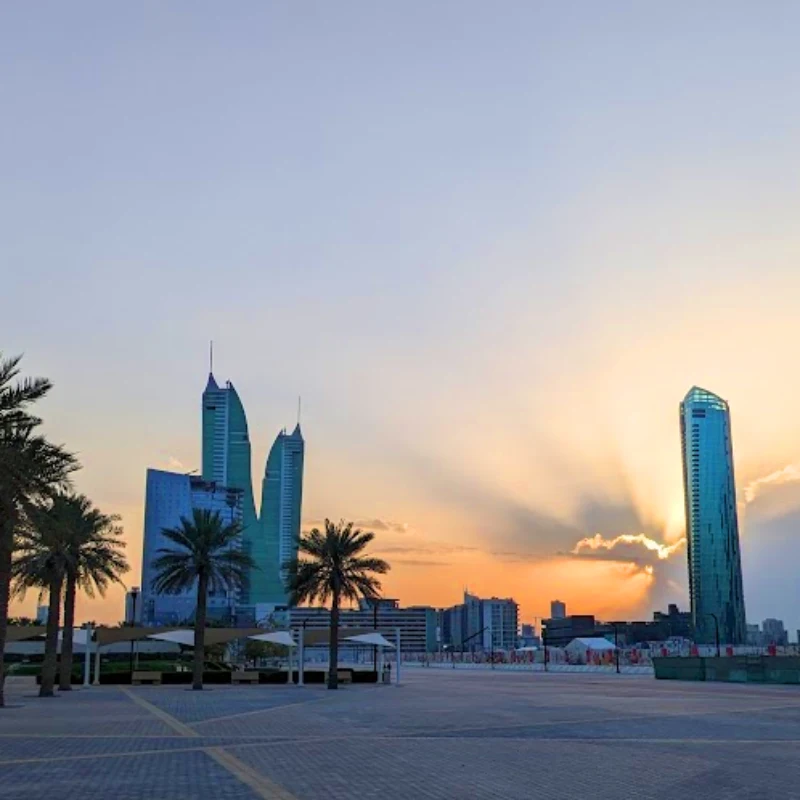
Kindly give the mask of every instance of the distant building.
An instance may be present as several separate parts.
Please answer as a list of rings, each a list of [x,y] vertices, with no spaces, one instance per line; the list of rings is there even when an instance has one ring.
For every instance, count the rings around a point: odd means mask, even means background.
[[[126,592],[125,601],[125,613],[124,622],[129,625],[138,624],[142,618],[142,608],[140,587],[133,587]]]
[[[242,402],[233,384],[229,381],[221,388],[218,384],[210,371],[202,398],[202,477],[206,484],[224,488],[239,493],[239,521],[242,526],[242,547],[255,561],[256,567],[251,570],[240,594],[241,602],[246,605],[264,602],[261,596],[261,583],[268,561],[260,534],[254,502],[251,468],[251,447],[246,416]]]
[[[49,615],[49,607],[46,605],[38,605],[36,615],[36,625],[46,625]]]
[[[291,434],[281,431],[273,444],[267,460],[263,482],[260,515],[260,534],[258,546],[253,551],[261,565],[261,574],[253,577],[254,586],[253,597],[259,597],[258,601],[278,605],[287,605],[288,598],[284,565],[297,556],[301,524],[301,516],[305,445],[299,423]]]
[[[759,647],[763,645],[763,638],[758,623],[746,623],[746,644],[750,646],[757,646]]]
[[[544,646],[564,647],[576,638],[593,638],[605,635],[606,628],[599,626],[595,619],[594,615],[574,615],[561,618],[552,618],[543,621],[543,630],[542,637]]]
[[[659,629],[659,638],[654,637],[649,640],[655,641],[678,637],[689,639],[694,639],[694,632],[692,622],[692,615],[690,611],[680,611],[676,604],[669,604],[667,613],[656,611],[653,614],[653,622]]]
[[[782,646],[788,644],[788,634],[785,629],[783,621],[778,619],[768,618],[763,621],[762,626],[764,646],[775,645]]]
[[[340,613],[340,628],[366,628],[376,630],[394,644],[397,628],[401,637],[401,650],[407,652],[435,652],[439,647],[436,639],[437,613],[433,607],[421,606],[401,608],[397,600],[382,600],[373,607],[368,601],[362,601],[358,610],[343,609]],[[295,607],[288,612],[291,628],[327,628],[330,624],[330,612],[327,608],[311,607]]]
[[[516,647],[518,632],[518,605],[512,598],[494,598],[482,599],[465,591],[463,604],[439,611],[440,627],[443,645],[458,651],[485,650],[509,650]]]
[[[536,634],[534,625],[530,624],[522,624],[518,641],[518,647],[534,647],[540,645],[540,639]]]
[[[558,600],[553,600],[550,605],[551,607],[551,619],[564,619],[566,616],[566,604]]]
[[[219,512],[225,521],[242,521],[242,491],[230,489],[198,477],[158,470],[148,469],[146,484],[144,534],[140,606],[136,616],[146,625],[177,625],[189,622],[193,619],[196,605],[196,589],[176,595],[158,594],[153,585],[156,575],[153,563],[160,549],[175,547],[163,534],[163,529],[180,526],[182,518],[191,519],[194,508]],[[208,617],[234,622],[237,606],[241,601],[238,591],[228,595],[223,591],[208,594]]]
[[[704,389],[693,386],[680,405],[680,419],[690,596],[696,640],[701,643],[713,642],[718,624],[720,642],[731,644],[746,642],[746,624],[734,475],[734,467],[729,406],[723,399]]]

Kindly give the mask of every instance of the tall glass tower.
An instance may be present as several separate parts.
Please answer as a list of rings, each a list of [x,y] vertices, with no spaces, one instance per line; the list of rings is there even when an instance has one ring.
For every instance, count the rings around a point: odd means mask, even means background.
[[[730,416],[728,404],[719,397],[704,389],[693,386],[680,405],[680,417],[690,595],[697,642],[710,643],[715,641],[715,616],[721,643],[740,644],[746,643],[746,627],[734,476]]]
[[[262,574],[253,575],[252,602],[285,605],[288,599],[283,565],[297,555],[301,523],[304,455],[304,441],[299,423],[290,435],[284,430],[278,435],[269,453],[262,485],[261,518],[261,534],[258,547],[253,554],[257,561],[267,565]]]
[[[202,397],[202,479],[241,493],[242,549],[255,557],[258,523],[254,503],[251,470],[251,448],[246,417],[242,403],[232,383],[228,381],[223,388],[218,386],[212,373],[209,373],[207,384]],[[244,606],[254,602],[250,596],[250,588],[257,573],[254,569],[240,595],[240,601]]]

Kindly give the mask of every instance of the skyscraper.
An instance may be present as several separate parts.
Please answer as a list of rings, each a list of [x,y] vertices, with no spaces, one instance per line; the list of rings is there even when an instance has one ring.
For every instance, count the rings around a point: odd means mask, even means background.
[[[175,549],[176,545],[163,535],[163,529],[179,527],[182,518],[191,519],[194,508],[219,512],[225,522],[242,520],[241,502],[243,494],[239,489],[229,489],[213,481],[207,481],[199,477],[148,468],[146,486],[141,595],[136,615],[146,625],[177,625],[191,621],[196,605],[196,588],[176,595],[157,594],[152,586],[157,573],[152,565],[161,548]],[[209,593],[208,612],[211,618],[224,619],[232,617],[241,600],[240,592],[229,596],[224,592]]]
[[[693,387],[687,394],[680,406],[680,418],[689,576],[692,617],[698,642],[711,643],[715,637],[715,618],[719,628],[720,642],[741,645],[746,642],[746,622],[742,580],[729,407],[725,401],[704,389]]]
[[[219,387],[211,371],[202,398],[202,476],[205,481],[215,483],[221,487],[241,491],[242,549],[252,555],[259,567],[264,569],[257,559],[259,531],[253,496],[251,469],[251,448],[246,417],[242,403],[232,383],[228,381],[223,388]],[[250,595],[250,589],[260,570],[252,570],[241,596],[241,602],[246,605],[256,602]]]
[[[251,598],[252,603],[285,604],[288,598],[285,583],[285,572],[282,568],[285,563],[296,556],[298,539],[300,534],[304,459],[304,441],[299,423],[290,435],[284,430],[279,433],[268,455],[262,486],[262,495],[260,515],[261,533],[257,545],[253,550],[253,556],[259,564],[263,563],[267,566],[259,573],[253,575]]]

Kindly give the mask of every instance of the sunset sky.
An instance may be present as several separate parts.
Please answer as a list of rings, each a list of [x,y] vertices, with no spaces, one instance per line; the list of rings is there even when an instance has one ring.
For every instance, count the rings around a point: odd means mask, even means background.
[[[464,591],[516,598],[524,622],[548,613],[551,598],[602,618],[643,618],[670,602],[688,606],[677,403],[694,383],[723,396],[731,406],[747,620],[781,617],[792,632],[800,626],[800,108],[800,5],[793,2],[417,2],[98,2],[6,3],[0,11],[0,137],[1,349],[24,354],[25,372],[50,376],[56,387],[41,408],[47,434],[77,452],[83,465],[75,484],[105,511],[122,513],[133,568],[126,583],[139,585],[145,469],[200,467],[200,396],[206,380],[208,339],[215,340],[215,376],[234,381],[248,414],[257,498],[266,454],[278,430],[295,422],[297,396],[302,394],[306,460],[304,516],[309,526],[326,517],[354,519],[376,532],[376,550],[394,565],[384,590],[407,604],[454,605]],[[122,589],[80,604],[78,617],[116,622],[122,615]],[[34,609],[32,594],[17,611]]]

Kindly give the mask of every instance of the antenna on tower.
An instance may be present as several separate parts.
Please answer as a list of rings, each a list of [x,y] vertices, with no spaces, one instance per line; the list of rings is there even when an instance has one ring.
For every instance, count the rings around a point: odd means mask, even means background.
[[[298,427],[300,425],[301,415],[301,397],[302,396],[298,395],[297,417],[297,423]]]
[[[213,375],[213,340],[210,340],[209,353],[209,370]]]

